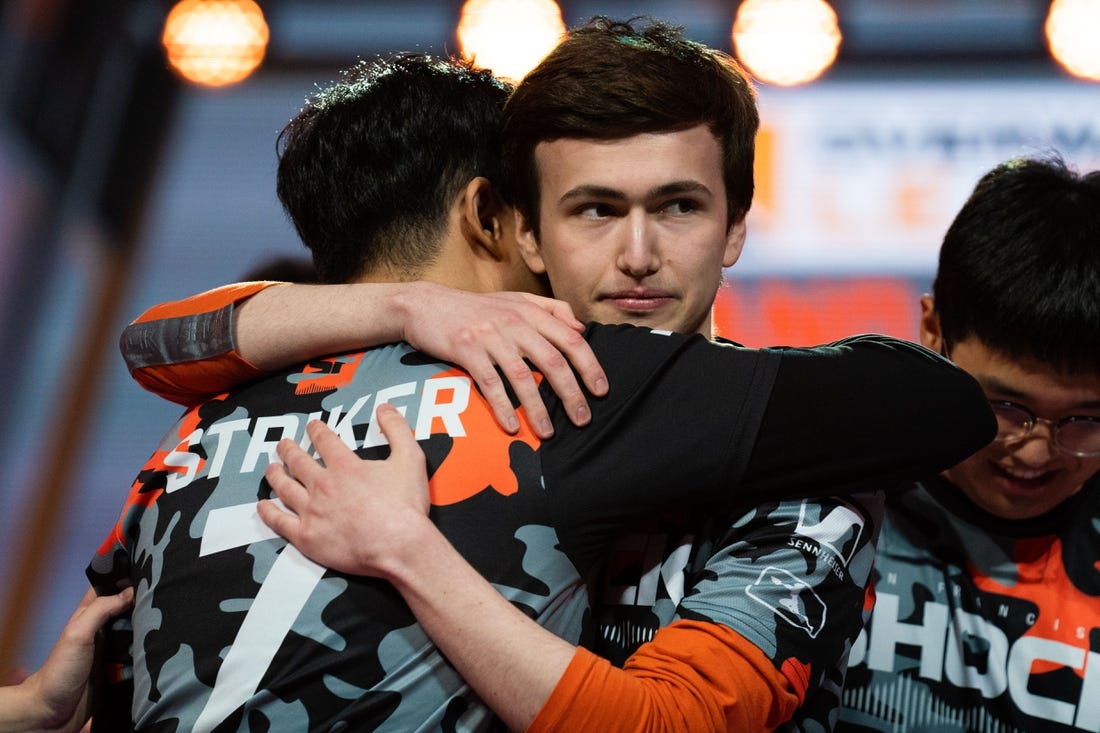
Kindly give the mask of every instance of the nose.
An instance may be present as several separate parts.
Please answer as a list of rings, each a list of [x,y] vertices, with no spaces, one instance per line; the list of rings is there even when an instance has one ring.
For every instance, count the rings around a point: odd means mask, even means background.
[[[1006,446],[1010,448],[1016,459],[1031,467],[1041,467],[1051,460],[1056,451],[1053,443],[1054,433],[1054,424],[1049,420],[1038,417],[1028,433],[1005,442]]]
[[[660,269],[657,236],[655,229],[645,211],[633,210],[624,218],[624,227],[623,238],[617,259],[617,266],[623,272],[635,278],[641,278],[652,274]]]

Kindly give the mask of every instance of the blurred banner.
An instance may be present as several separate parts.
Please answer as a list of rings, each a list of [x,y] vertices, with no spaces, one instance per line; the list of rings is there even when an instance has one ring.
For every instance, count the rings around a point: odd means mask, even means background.
[[[747,279],[727,277],[718,294],[714,315],[714,325],[718,335],[751,347],[783,345],[802,346],[826,343],[853,334],[875,332],[912,340],[918,340],[919,297],[930,289],[930,278],[873,276],[796,278],[777,276]]]
[[[953,217],[985,170],[1008,158],[1056,151],[1078,170],[1100,168],[1100,89],[1094,84],[1056,78],[1041,80],[989,80],[825,81],[798,89],[761,88],[760,97],[762,124],[757,153],[756,197],[748,219],[748,241],[742,259],[731,272],[736,277],[770,273],[841,273],[864,272],[922,274],[934,271],[939,242]]]

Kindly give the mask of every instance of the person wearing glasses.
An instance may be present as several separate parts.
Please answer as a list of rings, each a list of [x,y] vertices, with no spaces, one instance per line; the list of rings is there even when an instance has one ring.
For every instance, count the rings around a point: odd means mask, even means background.
[[[945,235],[932,294],[922,297],[921,341],[946,356],[979,380],[996,415],[999,431],[993,443],[938,477],[887,497],[887,514],[876,554],[873,615],[851,654],[839,731],[1100,731],[1100,331],[1100,170],[1079,176],[1057,158],[1012,160],[996,167],[982,178]]]

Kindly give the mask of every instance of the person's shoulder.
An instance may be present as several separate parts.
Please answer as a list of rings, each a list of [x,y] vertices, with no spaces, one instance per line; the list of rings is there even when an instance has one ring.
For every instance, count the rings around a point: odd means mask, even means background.
[[[654,378],[663,383],[679,383],[678,391],[695,389],[687,383],[703,381],[718,395],[727,389],[739,392],[751,389],[764,396],[782,357],[781,351],[747,348],[730,341],[712,339],[697,333],[688,334],[627,324],[589,324],[586,329],[586,336],[597,358],[606,370],[613,390],[618,386],[631,388],[645,384],[655,384]]]
[[[668,353],[687,350],[715,354],[727,353],[733,351],[752,357],[773,353],[774,349],[763,349],[749,348],[729,339],[721,337],[710,338],[698,333],[684,333],[631,324],[609,324],[587,323],[584,336],[595,349],[616,350],[644,355],[649,354],[659,358]]]

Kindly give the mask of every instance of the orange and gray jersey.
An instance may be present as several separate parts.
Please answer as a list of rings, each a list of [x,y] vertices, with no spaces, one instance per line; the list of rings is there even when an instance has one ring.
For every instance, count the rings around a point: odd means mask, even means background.
[[[870,624],[853,649],[839,731],[940,731],[1020,733],[1075,733],[1100,730],[1100,511],[1100,476],[1094,476],[1078,493],[1042,518],[1011,521],[988,514],[967,500],[960,490],[941,477],[890,496],[874,572],[875,604]]]
[[[378,404],[389,401],[402,409],[428,458],[434,522],[474,567],[544,626],[571,641],[581,638],[587,607],[586,578],[631,523],[675,507],[691,516],[738,516],[761,502],[896,480],[946,468],[989,439],[992,425],[983,396],[970,378],[931,353],[892,338],[865,336],[814,349],[753,350],[627,326],[591,326],[585,333],[608,374],[612,392],[591,402],[594,420],[586,429],[573,427],[545,383],[541,388],[555,423],[555,437],[541,442],[526,428],[511,436],[497,427],[487,405],[466,374],[399,345],[310,362],[189,408],[138,475],[117,525],[94,559],[88,573],[101,590],[132,584],[137,592],[132,618],[133,727],[147,731],[486,730],[499,725],[425,635],[395,590],[385,582],[333,573],[311,563],[257,521],[254,503],[269,494],[262,473],[281,437],[302,441],[307,420],[322,419],[364,456],[384,455],[385,447],[372,415]],[[959,414],[948,432],[916,447],[906,432],[935,425],[947,404]],[[676,659],[661,674],[693,669],[693,659]],[[707,682],[694,680],[700,691],[683,702],[708,699]],[[619,717],[646,712],[623,704]],[[813,621],[813,615],[793,610],[789,618]],[[696,633],[727,647],[738,642]]]

